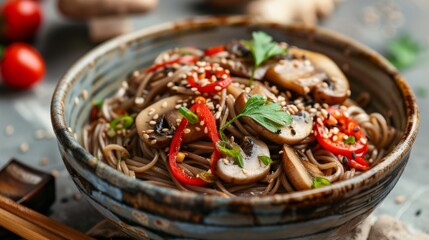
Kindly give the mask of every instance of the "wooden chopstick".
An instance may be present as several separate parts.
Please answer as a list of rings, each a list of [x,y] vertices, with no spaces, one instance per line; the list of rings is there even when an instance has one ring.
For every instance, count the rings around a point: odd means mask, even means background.
[[[92,240],[94,239],[89,236],[84,234],[52,219],[45,216],[35,211],[17,203],[10,199],[1,195],[0,196],[0,225],[17,234],[25,238],[36,239],[34,235],[30,235],[22,236],[26,234],[34,233],[41,237],[40,239],[69,239]]]
[[[49,231],[38,226],[5,210],[0,207],[0,226],[1,226],[17,234],[26,239],[48,240],[65,239],[55,235]]]

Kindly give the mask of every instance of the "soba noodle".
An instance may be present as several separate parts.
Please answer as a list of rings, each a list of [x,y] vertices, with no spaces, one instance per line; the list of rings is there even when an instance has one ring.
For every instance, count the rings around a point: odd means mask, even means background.
[[[247,135],[262,140],[267,144],[272,162],[266,175],[256,181],[241,184],[228,182],[219,177],[215,178],[214,182],[204,186],[195,186],[182,183],[173,176],[168,163],[169,145],[160,147],[155,137],[150,141],[144,141],[139,133],[135,122],[127,128],[113,129],[110,123],[121,116],[129,116],[135,121],[140,111],[149,110],[150,116],[147,122],[159,128],[155,131],[171,136],[175,134],[174,127],[168,127],[158,122],[166,116],[157,113],[157,109],[151,109],[153,104],[171,96],[184,96],[184,98],[175,102],[174,111],[183,106],[190,107],[194,98],[201,95],[207,99],[206,104],[216,120],[218,129],[239,114],[235,106],[237,97],[231,89],[241,92],[250,93],[258,87],[264,90],[268,99],[279,104],[284,110],[292,115],[304,111],[311,115],[315,125],[330,106],[335,105],[356,122],[364,131],[368,140],[368,149],[364,157],[372,166],[381,160],[395,131],[380,113],[367,113],[357,102],[367,105],[370,99],[368,94],[362,94],[356,102],[349,99],[338,104],[328,104],[314,99],[311,93],[303,95],[291,89],[277,85],[265,77],[260,78],[252,84],[246,76],[244,67],[249,60],[243,52],[248,54],[247,47],[239,42],[233,42],[217,53],[207,56],[201,50],[189,47],[172,49],[161,53],[154,62],[159,65],[155,70],[141,69],[131,74],[115,96],[103,100],[102,105],[83,130],[82,138],[83,146],[97,158],[126,175],[164,187],[227,197],[239,196],[266,195],[291,192],[299,190],[294,184],[283,165],[284,157],[283,144],[260,134],[257,128],[242,119],[234,121],[225,131],[227,138],[233,142],[242,143]],[[313,129],[309,135],[295,144],[288,144],[307,168],[312,178],[322,177],[333,183],[351,178],[364,172],[345,163],[344,156],[334,154],[320,145]],[[210,64],[216,64],[231,71],[232,82],[230,86],[214,93],[202,93],[189,86],[186,77],[189,72],[203,68]],[[195,176],[210,169],[210,156],[216,150],[209,138],[200,137],[195,140],[181,145],[181,151],[187,158],[178,165],[188,176]],[[292,64],[310,64],[304,57],[300,58],[290,53],[273,59],[270,64],[281,64],[286,61],[298,61]],[[200,60],[195,63],[182,63],[173,61],[184,56],[194,56]],[[207,133],[207,129],[197,124],[193,130]],[[141,136],[147,137],[155,130],[149,130]],[[278,44],[284,48],[287,44]]]

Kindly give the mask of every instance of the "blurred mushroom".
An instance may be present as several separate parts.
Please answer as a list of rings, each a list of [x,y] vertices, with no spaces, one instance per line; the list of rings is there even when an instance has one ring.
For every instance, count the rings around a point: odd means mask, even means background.
[[[143,13],[152,10],[157,4],[158,0],[78,0],[58,0],[58,7],[61,13],[69,18],[76,20],[85,20],[89,21],[89,33],[90,37],[93,42],[100,42],[119,35],[124,34],[132,30],[131,24],[129,20],[126,16],[130,14]]]
[[[174,134],[177,124],[182,117],[175,108],[178,100],[184,100],[187,96],[176,96],[178,95],[162,99],[146,108],[139,113],[136,118],[136,127],[141,140],[150,145],[157,148],[161,148],[169,146],[171,140]],[[188,142],[196,140],[204,136],[204,132],[201,130],[197,131],[196,126],[189,124],[183,135],[183,141]]]
[[[243,140],[243,142],[241,145],[241,153],[244,160],[244,164],[243,168],[237,165],[231,157],[225,158],[218,161],[217,165],[216,172],[219,177],[226,182],[238,184],[246,184],[256,182],[260,180],[266,176],[269,172],[270,164],[266,165],[259,160],[258,156],[265,156],[270,157],[269,147],[263,142],[247,135]]]
[[[241,118],[255,131],[271,141],[279,143],[294,144],[298,143],[308,136],[310,134],[313,127],[313,121],[309,114],[305,111],[300,111],[292,116],[293,121],[291,125],[287,125],[282,127],[278,132],[272,132],[248,117]],[[237,112],[241,112],[243,110],[248,98],[248,94],[242,92],[236,99],[235,104],[235,108]]]
[[[313,178],[316,176],[323,176],[323,172],[320,171],[315,165],[310,162],[305,160],[301,160],[301,159],[295,150],[291,147],[285,144],[283,147],[283,151],[282,155],[283,161],[283,167],[286,175],[296,190],[303,190],[310,189],[313,183]]]
[[[274,83],[287,89],[292,90],[302,95],[306,95],[312,92],[316,102],[325,102],[329,104],[340,104],[349,96],[349,82],[337,65],[329,58],[324,55],[310,51],[294,48],[292,48],[288,51],[293,58],[289,60],[282,60],[276,65],[269,68],[266,73],[265,78]]]

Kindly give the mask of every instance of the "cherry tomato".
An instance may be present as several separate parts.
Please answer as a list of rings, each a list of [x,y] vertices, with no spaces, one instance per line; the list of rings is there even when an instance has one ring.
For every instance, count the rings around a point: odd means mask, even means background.
[[[13,43],[6,48],[1,62],[0,69],[4,83],[11,87],[21,89],[25,89],[30,87],[39,82],[43,77],[45,73],[45,64],[43,59],[39,53],[35,49],[29,45],[24,43]]]
[[[207,56],[211,56],[221,52],[225,51],[225,47],[222,45],[218,45],[220,46],[215,46],[207,48],[204,52],[205,55]]]
[[[1,14],[4,20],[4,31],[3,33],[5,38],[10,41],[27,40],[35,35],[41,23],[42,19],[42,10],[40,6],[37,2],[29,0],[9,0],[4,3]]]
[[[320,145],[327,150],[337,155],[341,155],[346,157],[350,160],[346,163],[351,167],[361,170],[367,170],[370,166],[362,157],[367,152],[368,146],[367,139],[361,127],[351,118],[346,115],[343,110],[333,107],[328,109],[329,117],[323,120],[323,125],[316,123],[315,130],[317,134],[316,137]]]
[[[203,71],[198,70],[194,70],[189,74],[187,79],[190,86],[197,88],[199,92],[206,93],[213,93],[218,92],[227,87],[233,81],[228,71],[221,67],[215,66],[211,64],[207,64],[207,66],[205,66]]]

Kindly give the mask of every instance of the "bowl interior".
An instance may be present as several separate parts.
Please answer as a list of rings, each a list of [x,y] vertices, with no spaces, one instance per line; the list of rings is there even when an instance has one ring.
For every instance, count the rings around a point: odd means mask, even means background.
[[[405,132],[409,133],[411,114],[417,112],[412,93],[394,69],[384,60],[370,50],[353,41],[329,32],[301,26],[280,26],[272,24],[250,24],[242,20],[230,23],[226,23],[218,19],[214,21],[208,21],[200,23],[184,21],[174,24],[167,24],[160,28],[137,32],[109,42],[89,53],[74,65],[59,84],[53,99],[53,116],[54,128],[64,125],[69,130],[66,136],[72,136],[76,139],[69,139],[78,150],[84,153],[83,161],[90,159],[90,155],[79,146],[83,126],[88,123],[89,112],[93,102],[114,95],[123,80],[134,70],[150,66],[154,59],[161,51],[175,47],[194,46],[201,48],[225,43],[233,39],[250,39],[253,31],[264,31],[271,35],[277,41],[284,41],[292,45],[322,53],[333,59],[340,67],[350,80],[352,91],[352,97],[356,97],[359,93],[366,92],[372,97],[367,110],[371,112],[376,111],[382,113],[398,131],[396,138],[392,139],[388,147],[390,151],[399,143]],[[372,174],[390,163],[381,162],[384,166],[376,166],[368,175]],[[65,144],[67,141],[59,137],[60,144]],[[140,180],[126,179],[127,182]],[[58,124],[55,119],[59,119],[62,124]],[[360,180],[366,178],[364,173]],[[404,88],[408,95],[403,94]]]

